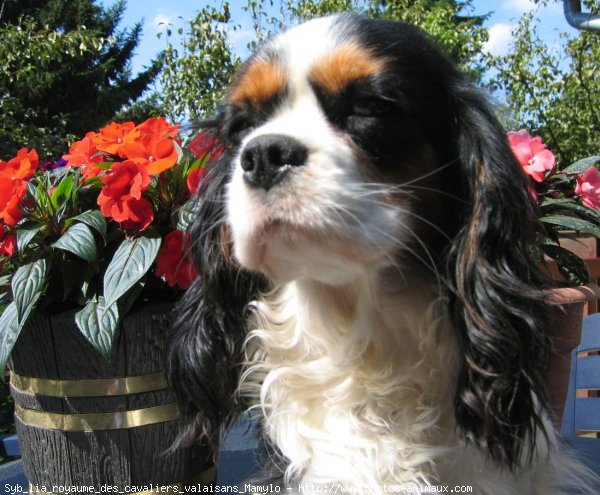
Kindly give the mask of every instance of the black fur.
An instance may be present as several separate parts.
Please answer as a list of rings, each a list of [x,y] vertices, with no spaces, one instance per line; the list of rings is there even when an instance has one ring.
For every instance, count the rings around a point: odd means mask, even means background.
[[[443,276],[449,297],[451,313],[465,360],[456,382],[455,407],[457,422],[466,439],[482,448],[496,463],[517,470],[526,454],[532,455],[537,430],[543,430],[541,418],[546,408],[545,373],[550,344],[544,330],[543,282],[532,259],[538,225],[536,207],[528,191],[527,179],[507,145],[505,133],[485,100],[432,42],[416,29],[403,24],[342,15],[337,24],[345,26],[340,36],[356,38],[380,55],[392,60],[390,74],[353,91],[375,91],[389,95],[402,114],[389,114],[381,129],[335,119],[342,104],[316,92],[334,125],[351,136],[354,142],[387,176],[403,181],[420,172],[393,169],[396,163],[419,163],[419,152],[426,142],[435,152],[435,168],[449,164],[433,176],[431,186],[446,194],[431,195],[416,206],[422,214],[446,233],[421,232],[430,251],[439,262],[438,270]],[[269,116],[255,114],[240,125],[239,116],[244,110],[227,107],[219,127],[228,152],[212,165],[202,188],[199,213],[193,228],[195,259],[200,275],[180,304],[169,356],[171,375],[187,428],[179,440],[185,444],[205,436],[216,447],[223,429],[241,408],[236,392],[240,374],[247,305],[267,283],[263,278],[240,269],[230,257],[224,221],[224,189],[230,173],[229,153],[235,153],[241,131],[260,122],[246,121]]]
[[[242,346],[246,333],[246,313],[248,304],[267,283],[262,276],[243,271],[227,254],[231,248],[224,222],[224,187],[230,175],[229,157],[226,152],[215,163],[211,164],[201,183],[198,198],[198,213],[191,229],[194,261],[200,275],[186,292],[176,308],[176,317],[169,343],[168,364],[171,384],[177,396],[179,409],[185,428],[178,437],[175,447],[205,440],[217,451],[223,430],[241,413],[241,406],[236,393],[242,367]],[[212,132],[218,135],[218,128],[212,128]]]

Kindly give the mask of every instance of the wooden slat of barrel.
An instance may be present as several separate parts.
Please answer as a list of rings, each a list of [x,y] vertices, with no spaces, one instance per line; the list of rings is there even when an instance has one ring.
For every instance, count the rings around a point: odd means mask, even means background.
[[[64,432],[18,425],[19,434],[25,450],[29,449],[31,469],[25,468],[29,481],[38,486],[72,486],[113,484],[121,488],[127,485],[168,485],[194,478],[204,469],[207,449],[203,447],[181,450],[168,458],[161,454],[172,444],[177,432],[177,422],[166,422],[142,427],[119,430],[88,432]],[[11,368],[20,375],[67,380],[135,376],[158,372],[164,369],[164,355],[169,324],[168,315],[170,305],[162,303],[131,314],[122,324],[117,349],[111,364],[106,361],[83,339],[76,327],[71,314],[62,314],[51,321],[36,317],[36,322],[25,329],[12,354]],[[167,390],[125,396],[67,398],[38,397],[15,393],[16,401],[26,407],[67,413],[124,411],[174,402],[173,392]]]

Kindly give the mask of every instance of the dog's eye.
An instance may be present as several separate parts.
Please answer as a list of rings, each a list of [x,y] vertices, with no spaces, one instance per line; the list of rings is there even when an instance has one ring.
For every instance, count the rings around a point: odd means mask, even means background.
[[[239,116],[234,118],[227,127],[227,134],[229,138],[233,141],[238,143],[242,140],[244,136],[254,128],[254,124],[250,119],[245,116]]]
[[[366,98],[361,98],[354,101],[351,110],[352,115],[360,117],[377,117],[385,115],[391,111],[393,107],[392,103],[383,99],[375,97],[364,97]]]

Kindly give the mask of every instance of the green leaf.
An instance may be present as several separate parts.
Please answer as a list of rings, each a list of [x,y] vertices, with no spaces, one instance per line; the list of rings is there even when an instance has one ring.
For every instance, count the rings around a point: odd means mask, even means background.
[[[66,175],[60,182],[51,196],[51,202],[55,209],[57,209],[65,203],[71,196],[73,192],[74,180],[72,175]]]
[[[562,172],[566,174],[581,174],[583,173],[600,161],[600,156],[591,156],[577,161],[565,168]]]
[[[177,224],[176,226],[177,230],[186,231],[188,230],[197,216],[199,207],[199,202],[197,198],[193,197],[181,206],[177,214]]]
[[[561,273],[567,281],[580,284],[587,283],[590,281],[590,275],[587,267],[584,261],[572,252],[560,246],[551,244],[544,244],[541,247],[545,255],[546,255],[555,261]]]
[[[26,223],[19,226],[16,230],[17,245],[19,253],[23,253],[23,252],[36,235],[43,227],[43,225],[38,223]]]
[[[119,318],[117,303],[106,307],[106,302],[104,298],[100,296],[98,301],[94,300],[89,301],[86,306],[75,315],[75,321],[77,326],[83,335],[95,349],[99,351],[107,360],[109,360],[117,333]]]
[[[104,295],[107,306],[111,306],[137,282],[146,274],[153,262],[157,254],[161,244],[161,238],[140,237],[133,240],[125,239],[115,253],[104,275]]]
[[[11,285],[13,294],[13,298],[17,309],[17,316],[19,324],[23,325],[42,294],[44,285],[48,276],[49,264],[44,258],[22,266],[17,269],[12,279]]]
[[[89,210],[72,218],[72,221],[78,221],[83,223],[96,230],[103,238],[106,241],[107,224],[104,216],[100,211],[96,210]]]
[[[600,238],[600,228],[592,223],[582,219],[564,215],[549,215],[541,218],[540,220],[545,223],[557,226],[567,230],[572,230],[583,233],[588,233]]]
[[[89,227],[83,223],[76,223],[69,228],[52,246],[72,253],[76,255],[89,263],[96,264],[98,256],[95,239]]]
[[[8,305],[0,317],[0,376],[4,381],[4,371],[6,367],[6,364],[23,325],[19,323],[18,312],[16,304],[14,301]]]

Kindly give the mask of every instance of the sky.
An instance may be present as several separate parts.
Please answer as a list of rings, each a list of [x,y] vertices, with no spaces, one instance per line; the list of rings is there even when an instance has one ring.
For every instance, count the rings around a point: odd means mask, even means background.
[[[143,21],[143,31],[142,38],[132,62],[133,75],[148,66],[151,59],[166,46],[166,41],[164,35],[159,39],[157,35],[171,25],[175,38],[178,27],[183,27],[185,20],[192,18],[196,12],[206,4],[220,4],[222,0],[127,0],[127,7],[120,27],[131,27],[137,22]],[[492,13],[485,25],[489,28],[490,37],[485,49],[495,54],[505,54],[510,47],[511,31],[521,15],[536,6],[531,0],[473,0],[474,14]],[[540,20],[540,35],[550,47],[558,45],[558,31],[575,32],[565,21],[561,1],[550,1],[549,5],[538,10],[536,17]],[[231,38],[238,54],[243,58],[248,54],[246,44],[253,38],[250,21],[241,8],[248,2],[245,0],[229,0],[233,19],[242,26]],[[108,6],[114,4],[116,0],[98,0],[101,5]]]

